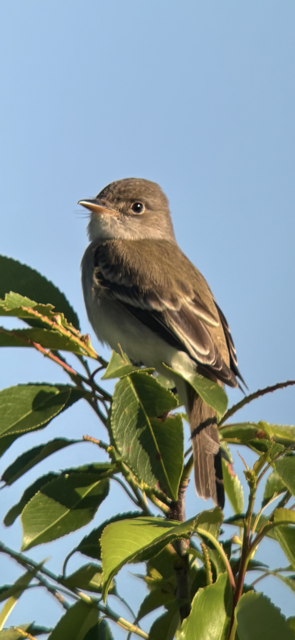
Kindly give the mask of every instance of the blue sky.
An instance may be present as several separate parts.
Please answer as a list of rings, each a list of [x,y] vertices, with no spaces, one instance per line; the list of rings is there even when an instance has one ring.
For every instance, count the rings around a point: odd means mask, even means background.
[[[93,196],[110,181],[130,176],[143,177],[160,183],[169,198],[176,234],[181,248],[204,274],[229,321],[236,344],[241,371],[251,391],[294,376],[294,151],[295,147],[294,2],[267,0],[256,2],[169,0],[143,2],[136,0],[81,1],[71,0],[43,2],[28,0],[0,4],[1,94],[1,132],[0,155],[2,214],[0,252],[35,267],[63,290],[81,317],[82,331],[92,333],[94,344],[105,357],[108,351],[100,349],[86,318],[80,284],[79,264],[87,243],[86,220],[76,203],[78,199]],[[0,387],[27,381],[64,381],[62,374],[36,354],[2,350],[1,356]],[[87,407],[82,406],[53,422],[49,431],[20,440],[4,457],[4,468],[21,450],[60,434],[70,437],[97,430],[97,426]],[[244,410],[240,418],[294,424],[294,388],[263,398]],[[83,450],[55,455],[44,469],[60,468],[95,458],[97,454],[89,444]],[[293,594],[270,579],[263,588],[288,616],[294,609]],[[69,539],[31,551],[37,559],[52,555],[51,566],[59,572],[62,554],[68,549]],[[11,624],[35,619],[29,596],[23,596],[11,618]],[[3,516],[11,502],[19,500],[24,480],[2,495]],[[21,534],[19,523],[9,530],[2,529],[0,537],[19,549]],[[204,507],[190,487],[187,516]],[[57,605],[50,601],[44,612],[46,624],[60,615]],[[5,581],[10,582],[19,574],[17,568],[5,562]],[[135,588],[127,573],[121,578],[124,590]],[[25,477],[26,486],[41,472],[36,470]],[[86,529],[74,534],[72,546],[83,537]],[[230,391],[231,402],[241,399],[238,391]],[[49,600],[40,594],[40,607]],[[110,514],[101,510],[101,519]],[[114,497],[122,498],[118,488]]]

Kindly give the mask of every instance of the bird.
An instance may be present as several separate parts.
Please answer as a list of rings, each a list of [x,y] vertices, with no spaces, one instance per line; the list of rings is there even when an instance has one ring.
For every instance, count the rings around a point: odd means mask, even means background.
[[[83,256],[81,264],[82,289],[88,318],[100,342],[118,351],[118,344],[133,363],[153,368],[167,378],[167,365],[171,368],[183,367],[186,371],[199,374],[223,386],[237,387],[243,379],[239,371],[235,347],[228,324],[205,279],[180,249],[176,241],[167,197],[157,183],[142,178],[127,178],[112,182],[102,189],[95,198],[78,200],[90,213],[88,232],[90,243]],[[220,508],[224,507],[224,487],[216,411],[204,402],[187,381],[172,374],[181,403],[185,405],[190,425],[193,454],[196,494],[205,499],[211,498]]]

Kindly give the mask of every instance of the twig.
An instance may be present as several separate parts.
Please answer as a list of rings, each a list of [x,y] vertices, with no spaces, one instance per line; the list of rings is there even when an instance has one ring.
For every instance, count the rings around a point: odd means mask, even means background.
[[[21,309],[37,318],[57,332],[69,338],[77,344],[81,348],[85,351],[87,355],[100,362],[100,358],[93,348],[89,343],[90,339],[88,335],[82,336],[79,331],[71,325],[71,330],[65,328],[59,320],[58,322],[59,314],[52,315],[52,320],[46,316],[42,315],[41,313],[36,310],[32,308],[22,306]]]
[[[111,402],[112,398],[113,397],[109,394],[97,384],[94,380],[94,375],[101,369],[106,367],[108,363],[101,358],[100,357],[100,362],[104,363],[98,368],[93,371],[95,372],[91,372],[90,369],[88,362],[84,360],[84,358],[80,356],[77,356],[81,363],[87,373],[88,377],[87,382],[94,390],[99,392],[107,401]]]
[[[256,529],[259,521],[262,514],[269,505],[278,498],[278,494],[275,493],[272,497],[260,510],[257,515],[255,519],[252,527],[251,534],[254,535]],[[278,508],[278,507],[279,506],[275,507]]]
[[[256,579],[251,583],[251,587],[253,587],[262,580],[270,575],[271,574],[267,571],[264,571],[263,574]]]
[[[251,583],[252,588],[253,587],[259,582],[263,579],[269,576],[279,577],[276,575],[280,572],[290,572],[291,568],[290,567],[288,568],[281,568],[270,570],[263,570],[263,575],[260,576]],[[258,571],[262,571],[262,569],[255,569]]]
[[[108,605],[104,605],[99,601],[95,599],[92,599],[87,595],[81,591],[71,587],[67,587],[70,593],[68,594],[72,597],[78,598],[89,605],[99,609],[100,612],[115,622],[124,629],[137,635],[147,640],[149,640],[149,636],[137,626],[131,623],[115,613]],[[0,542],[0,551],[8,555],[14,559],[25,568],[30,567],[38,568],[38,571],[45,574],[58,584],[64,587],[61,579],[43,566],[40,570],[40,565],[20,553],[14,551]]]
[[[140,507],[141,506],[138,501],[132,494],[131,492],[121,479],[115,476],[114,475],[112,479],[116,481],[124,490],[132,502],[138,507]],[[151,514],[149,513],[149,515],[153,515]]]
[[[56,356],[48,349],[43,348],[41,345],[33,341],[27,341],[30,342],[32,346],[46,357],[47,357],[58,364],[68,373],[73,375],[78,376],[78,373],[71,367],[63,362],[60,358]]]
[[[190,595],[189,568],[189,563],[188,552],[190,541],[187,539],[182,538],[175,541],[173,546],[178,556],[178,561],[174,564],[174,568],[176,575],[177,586],[176,595],[178,602],[179,611],[181,620],[184,620],[190,613],[191,608]],[[167,519],[174,520],[181,522],[185,522],[185,494],[188,484],[188,477],[184,476],[180,483],[178,494],[178,500],[171,503],[170,508],[167,514]]]
[[[250,394],[242,399],[240,402],[234,405],[228,410],[220,421],[218,426],[220,426],[229,418],[236,413],[240,409],[254,400],[266,394],[271,393],[279,389],[285,388],[289,386],[295,385],[295,380],[287,381],[286,382],[278,383],[272,386],[267,387],[263,389],[258,390],[254,393]]]
[[[167,516],[168,516],[171,507],[165,502],[158,498],[154,489],[152,490],[146,489],[146,494],[150,501]]]
[[[233,640],[235,636],[235,627],[236,623],[234,615],[235,609],[242,594],[248,564],[250,556],[250,535],[252,516],[256,494],[256,480],[253,473],[248,478],[248,484],[250,489],[249,496],[248,506],[244,521],[244,527],[243,540],[241,554],[236,586],[233,597],[232,615],[231,618],[229,639]],[[247,474],[251,474],[249,470]]]
[[[36,640],[38,639],[34,636],[18,627],[13,627],[13,629],[17,631],[21,636],[30,640]]]
[[[102,412],[99,407],[97,398],[88,398],[86,397],[85,399],[94,411],[106,428],[108,428],[107,425],[107,419]]]
[[[70,606],[65,600],[63,596],[58,592],[56,588],[49,584],[47,580],[38,574],[35,576],[38,581],[42,587],[46,588],[46,589],[59,603],[65,610],[68,610],[69,606]],[[67,591],[65,591],[66,595],[69,595]]]
[[[140,637],[144,638],[145,640],[149,640],[149,635],[135,625],[129,622],[120,616],[119,616],[108,606],[99,603],[98,607],[102,614],[103,613],[109,618],[115,622],[124,629],[130,633],[134,633]]]
[[[84,435],[83,438],[84,441],[88,441],[93,443],[94,444],[95,444],[107,452],[109,452],[111,445],[109,445],[101,440],[100,440],[88,435]]]

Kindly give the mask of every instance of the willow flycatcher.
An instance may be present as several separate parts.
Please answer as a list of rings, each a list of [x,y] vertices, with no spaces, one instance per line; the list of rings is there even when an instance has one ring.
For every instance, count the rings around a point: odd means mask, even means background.
[[[163,368],[163,363],[172,368],[176,365],[200,374],[222,385],[238,386],[237,376],[242,379],[238,369],[235,349],[228,325],[205,279],[182,252],[175,239],[167,198],[157,184],[143,179],[130,178],[110,183],[93,199],[79,200],[91,213],[88,229],[90,243],[82,258],[82,283],[85,303],[89,319],[99,340],[118,352],[118,343],[134,363],[152,367],[167,378],[167,369]],[[198,495],[206,499],[210,497],[222,508],[224,504],[224,492],[216,412],[202,400],[191,386],[177,375],[174,380],[180,397],[186,407],[190,423],[194,461],[195,484]]]

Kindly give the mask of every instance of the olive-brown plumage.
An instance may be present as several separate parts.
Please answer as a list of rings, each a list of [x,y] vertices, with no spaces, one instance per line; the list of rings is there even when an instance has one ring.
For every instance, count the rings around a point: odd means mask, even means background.
[[[228,325],[205,279],[182,252],[176,243],[166,197],[156,183],[138,179],[127,179],[112,183],[105,188],[92,200],[83,200],[79,202],[91,211],[91,219],[88,227],[91,243],[84,254],[82,262],[82,282],[85,302],[89,318],[99,339],[116,350],[118,343],[134,362],[154,367],[161,372],[162,362],[173,368],[173,363],[180,360],[188,369],[196,371],[220,384],[227,384],[233,387],[238,385],[237,376],[241,377],[238,370],[235,350]],[[224,495],[216,413],[199,398],[195,391],[186,383],[179,385],[179,378],[175,377],[180,395],[188,411],[192,437],[196,489],[200,496],[213,499],[215,503],[222,507],[224,503]]]

